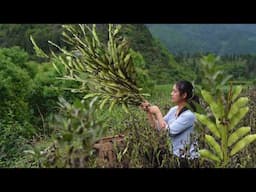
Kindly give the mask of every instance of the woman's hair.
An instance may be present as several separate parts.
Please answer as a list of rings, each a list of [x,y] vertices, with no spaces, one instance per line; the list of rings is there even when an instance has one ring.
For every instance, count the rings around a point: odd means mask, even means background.
[[[194,103],[199,103],[199,97],[194,94],[194,88],[192,84],[188,81],[184,80],[180,80],[182,81],[179,81],[175,84],[180,93],[180,95],[183,95],[185,93],[187,94],[186,99],[185,97],[186,101],[192,109],[194,111],[196,111],[196,107]]]

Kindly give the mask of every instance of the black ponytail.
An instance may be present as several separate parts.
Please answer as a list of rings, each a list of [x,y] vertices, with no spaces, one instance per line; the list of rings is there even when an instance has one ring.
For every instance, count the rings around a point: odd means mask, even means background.
[[[181,80],[176,83],[176,86],[182,96],[185,92],[187,94],[186,99],[185,97],[187,103],[192,110],[192,111],[196,112],[196,103],[200,104],[199,103],[199,97],[195,95],[194,91],[194,87],[193,86],[190,82],[185,80]]]
[[[196,112],[196,104],[199,104],[199,97],[195,95],[193,95],[191,99],[187,100],[188,105],[189,105],[194,112]]]

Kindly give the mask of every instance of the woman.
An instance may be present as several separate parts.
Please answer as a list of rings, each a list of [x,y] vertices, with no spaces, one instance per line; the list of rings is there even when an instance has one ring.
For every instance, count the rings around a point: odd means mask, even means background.
[[[192,101],[199,103],[198,97],[194,95],[193,86],[190,82],[182,80],[178,82],[174,85],[172,90],[171,95],[172,102],[176,104],[176,106],[172,107],[167,114],[163,117],[161,112],[158,106],[152,106],[146,101],[141,104],[142,109],[147,112],[148,118],[151,125],[159,130],[168,130],[169,134],[171,138],[173,149],[173,154],[180,158],[188,157],[188,159],[193,159],[199,157],[196,151],[195,142],[190,143],[191,134],[194,129],[195,117],[194,113],[189,109],[195,110],[195,106]]]

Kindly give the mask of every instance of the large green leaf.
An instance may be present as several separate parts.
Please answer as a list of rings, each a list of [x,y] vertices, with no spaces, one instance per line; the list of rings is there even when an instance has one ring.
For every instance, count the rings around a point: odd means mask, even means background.
[[[252,134],[254,135],[249,135],[245,137],[235,144],[230,153],[231,156],[235,155],[237,153],[243,149],[248,145],[254,141],[256,140],[256,134]]]
[[[216,137],[220,138],[220,134],[215,124],[211,121],[210,121],[206,115],[202,115],[197,113],[195,113],[197,119],[203,124],[208,127],[208,128]]]
[[[249,127],[242,127],[240,128],[230,135],[228,139],[228,146],[231,146],[233,144],[239,139],[245,135],[250,132],[251,128]]]
[[[211,110],[213,113],[215,117],[215,118],[219,119],[223,117],[224,115],[224,108],[222,104],[220,103],[213,102],[209,104],[211,105],[210,106]]]
[[[249,111],[249,107],[242,107],[244,108],[240,108],[240,110],[234,115],[233,116],[230,121],[229,130],[231,130],[235,128],[235,127],[240,121],[247,113]]]
[[[228,116],[229,119],[233,119],[232,118],[241,108],[242,107],[243,107],[248,104],[249,99],[246,97],[242,97],[240,98],[231,106]]]
[[[206,141],[215,152],[222,161],[223,158],[223,154],[220,146],[213,137],[209,135],[205,135],[205,137]]]
[[[204,99],[208,104],[215,103],[213,98],[210,93],[210,92],[203,90],[202,89],[201,93]]]
[[[220,118],[223,117],[224,113],[224,109],[222,104],[218,102],[218,103],[214,101],[214,99],[210,93],[210,92],[203,90],[202,89],[201,93],[204,99],[210,106],[211,110],[216,118]]]
[[[199,153],[202,158],[204,158],[217,162],[221,162],[221,160],[215,155],[208,150],[204,149],[200,150],[199,149]]]
[[[242,90],[242,86],[235,86],[233,90],[233,92],[231,100],[233,101],[238,97]]]

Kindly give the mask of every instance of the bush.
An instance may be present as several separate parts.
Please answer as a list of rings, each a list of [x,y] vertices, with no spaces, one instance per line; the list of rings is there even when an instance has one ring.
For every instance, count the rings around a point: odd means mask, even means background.
[[[65,81],[58,79],[59,75],[51,63],[42,63],[37,65],[37,72],[33,79],[34,83],[34,87],[30,94],[29,103],[32,111],[33,117],[33,121],[32,119],[33,124],[40,128],[38,133],[45,133],[50,134],[52,130],[51,131],[48,125],[52,113],[56,113],[58,111],[58,107],[57,103],[58,101],[58,97],[61,95],[67,99],[70,102],[76,98],[82,98],[82,96],[78,94],[71,93],[70,91],[65,90],[65,88],[70,87],[78,86],[77,82]]]
[[[60,104],[61,110],[59,114],[55,116],[55,120],[53,121],[51,125],[55,131],[53,136],[52,141],[45,149],[39,151],[37,147],[34,147],[34,149],[25,151],[30,153],[34,157],[34,161],[40,161],[36,164],[40,167],[54,167],[63,168],[92,167],[96,166],[95,162],[95,157],[93,154],[93,143],[103,135],[105,131],[102,126],[102,122],[95,119],[94,113],[95,109],[93,105],[94,99],[90,104],[86,104],[78,100],[76,100],[72,105],[62,98],[61,97]]]
[[[9,49],[0,49],[0,78],[1,82],[0,89],[0,98],[1,96],[0,105],[1,108],[0,113],[1,119],[6,119],[10,120],[9,112],[13,114],[12,118],[16,121],[22,123],[30,121],[30,114],[27,101],[30,93],[32,90],[33,84],[32,80],[26,71],[22,67],[26,61],[26,55],[23,51],[16,48]]]
[[[137,76],[136,82],[137,81],[139,87],[142,87],[145,92],[149,92],[154,88],[155,84],[155,83],[151,78],[147,69],[146,68],[145,61],[142,55],[138,52],[136,52],[132,50],[130,50],[132,58],[134,63]]]

